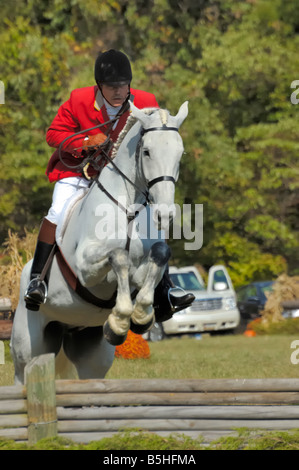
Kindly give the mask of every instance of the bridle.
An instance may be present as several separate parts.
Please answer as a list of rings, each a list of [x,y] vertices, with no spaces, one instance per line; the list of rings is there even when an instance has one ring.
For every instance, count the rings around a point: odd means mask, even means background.
[[[100,173],[95,179],[95,182],[101,191],[126,214],[128,223],[131,231],[132,228],[130,223],[136,218],[140,211],[146,207],[151,201],[149,195],[149,189],[159,182],[166,181],[171,181],[174,185],[176,181],[173,176],[165,175],[160,176],[153,179],[147,182],[147,190],[145,191],[139,187],[121,170],[119,168],[108,154],[107,152],[103,151],[102,155],[114,168],[120,175],[124,179],[130,183],[138,192],[144,196],[144,202],[140,204],[140,208],[132,213],[126,208],[115,198],[107,191],[103,185],[99,180]],[[161,127],[153,127],[146,129],[142,128],[139,141],[137,145],[135,154],[136,160],[140,159],[140,151],[142,143],[142,139],[144,134],[149,132],[158,131],[172,131],[179,132],[178,128],[174,127],[167,127],[165,124]],[[131,233],[127,233],[127,238],[126,249],[129,250],[130,243],[131,237]]]
[[[163,127],[154,127],[146,129],[142,128],[141,135],[140,144],[144,134],[149,132],[156,131],[172,131],[179,132],[178,128],[174,127],[168,127],[165,125],[161,126]],[[149,189],[154,185],[162,181],[172,181],[175,185],[175,177],[171,176],[164,175],[153,179],[147,183],[147,188]]]
[[[122,172],[105,150],[103,152],[103,156],[114,168],[120,175],[124,179],[130,183],[140,194],[143,194],[145,201],[142,205],[146,205],[150,202],[149,193],[149,189],[156,184],[162,181],[171,181],[174,185],[176,181],[173,176],[164,175],[154,178],[147,182],[147,190],[146,192],[140,188],[133,181],[128,178],[126,174]],[[178,128],[174,127],[167,127],[165,124],[161,127],[153,127],[146,129],[142,128],[139,141],[137,145],[135,155],[137,161],[140,157],[140,152],[143,135],[146,133],[156,131],[172,131],[179,132]],[[117,203],[117,200],[107,192],[102,184],[99,180],[99,174],[96,179],[96,183],[101,190],[104,190],[105,194],[109,195],[110,199]]]

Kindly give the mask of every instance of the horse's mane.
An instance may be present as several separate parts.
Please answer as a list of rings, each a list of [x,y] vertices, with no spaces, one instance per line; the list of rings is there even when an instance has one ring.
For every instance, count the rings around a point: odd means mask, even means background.
[[[138,119],[132,114],[130,114],[123,129],[122,130],[119,135],[116,142],[114,143],[111,154],[111,158],[114,159],[119,149],[122,142],[129,131],[137,121]],[[151,108],[145,108],[141,110],[146,114],[150,115],[158,111],[160,114],[160,116],[162,124],[167,124],[168,118],[168,113],[167,111],[163,109]]]

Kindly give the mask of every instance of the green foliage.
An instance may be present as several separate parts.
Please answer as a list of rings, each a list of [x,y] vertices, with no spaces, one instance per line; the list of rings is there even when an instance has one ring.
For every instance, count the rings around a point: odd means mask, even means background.
[[[299,322],[298,318],[288,318],[278,322],[266,322],[268,323],[256,322],[254,321],[250,323],[250,328],[255,331],[259,335],[294,335],[299,334]]]
[[[259,245],[248,240],[248,238],[242,237],[230,231],[228,226],[224,232],[221,224],[215,224],[216,229],[219,227],[220,234],[210,243],[209,248],[208,255],[213,256],[218,262],[227,266],[229,270],[232,281],[236,288],[247,283],[253,279],[258,280],[271,280],[277,277],[287,269],[286,261],[284,257],[280,255],[276,255],[262,251]]]
[[[123,49],[132,59],[133,85],[155,93],[160,105],[175,114],[183,101],[189,100],[189,115],[181,130],[185,148],[177,190],[177,203],[204,204],[204,246],[198,251],[184,251],[184,241],[170,240],[174,262],[181,264],[200,263],[206,267],[219,262],[226,263],[236,286],[254,279],[272,279],[283,271],[295,272],[298,267],[298,207],[299,196],[297,107],[290,102],[291,82],[298,78],[299,17],[297,3],[278,0],[237,1],[229,0],[213,2],[202,0],[196,2],[167,0],[107,0],[99,2],[95,0],[41,0],[14,0],[3,5],[0,22],[0,49],[1,78],[5,85],[6,104],[0,106],[0,176],[0,215],[2,240],[6,237],[8,227],[18,231],[36,226],[50,205],[52,188],[43,174],[52,150],[45,144],[45,133],[61,102],[66,100],[72,88],[93,84],[93,62],[98,51],[112,47]]]
[[[299,450],[299,430],[285,431],[279,431],[251,430],[245,428],[241,428],[236,430],[238,432],[238,436],[221,438],[219,440],[214,442],[209,446],[209,450]]]
[[[2,18],[1,23],[0,42],[5,45],[0,50],[1,73],[5,87],[5,104],[0,107],[0,145],[2,150],[0,160],[0,190],[1,200],[0,205],[1,235],[2,239],[7,236],[7,229],[21,230],[25,225],[34,226],[41,218],[42,214],[46,211],[51,199],[51,190],[44,173],[51,151],[45,143],[45,131],[49,124],[49,116],[53,117],[62,98],[62,87],[66,85],[69,74],[69,67],[64,57],[69,53],[69,41],[65,34],[53,38],[43,36],[38,25],[31,25],[29,19],[17,15],[14,21],[7,18]]]
[[[93,441],[87,444],[77,444],[70,440],[62,438],[49,438],[41,440],[35,446],[30,446],[25,443],[16,443],[13,441],[0,441],[0,450],[96,450],[100,451],[108,450],[113,452],[115,450],[154,450],[169,451],[173,450],[182,451],[189,450],[193,451],[214,450],[299,450],[299,430],[283,431],[252,430],[245,428],[235,429],[236,436],[223,437],[213,441],[208,445],[202,444],[202,439],[192,439],[182,434],[174,434],[167,437],[162,437],[150,432],[131,429],[116,434],[110,438],[105,438],[99,441]]]
[[[168,437],[161,437],[154,433],[152,433],[138,429],[127,429],[110,438],[105,438],[100,441],[91,442],[87,447],[90,450],[145,450],[198,450],[202,448],[201,439],[197,440],[192,439],[187,436],[177,434],[173,434]]]

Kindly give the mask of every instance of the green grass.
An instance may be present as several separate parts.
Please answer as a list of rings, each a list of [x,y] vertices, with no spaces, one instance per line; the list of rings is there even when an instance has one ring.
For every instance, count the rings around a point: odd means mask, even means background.
[[[14,382],[14,368],[10,354],[9,341],[4,341],[5,349],[5,364],[0,364],[0,386],[8,385],[12,385]]]
[[[151,357],[146,360],[127,360],[119,358],[115,361],[106,378],[183,378],[202,378],[206,379],[221,378],[254,378],[297,377],[299,373],[299,365],[291,364],[291,344],[293,340],[299,339],[299,335],[260,336],[252,337],[246,337],[242,335],[235,335],[213,336],[203,335],[201,340],[189,337],[167,339],[158,343],[150,343]]]
[[[133,378],[168,378],[172,379],[197,378],[276,378],[299,377],[299,365],[291,364],[291,355],[294,351],[291,347],[292,341],[299,339],[299,335],[264,335],[253,337],[246,337],[242,335],[219,335],[215,336],[203,335],[201,340],[190,337],[175,337],[156,343],[149,343],[151,354],[150,359],[139,359],[131,360],[116,358],[106,378],[128,379]],[[0,366],[0,385],[13,385],[13,366],[10,356],[8,342],[5,342],[6,350],[6,363]]]

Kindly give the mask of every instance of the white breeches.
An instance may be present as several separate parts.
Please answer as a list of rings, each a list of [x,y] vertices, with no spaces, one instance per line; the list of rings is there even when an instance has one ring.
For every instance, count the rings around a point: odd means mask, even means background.
[[[87,188],[90,182],[79,176],[77,177],[70,177],[62,179],[56,182],[55,185],[52,198],[52,204],[50,208],[46,217],[49,221],[57,225],[60,215],[67,201],[79,190]]]

